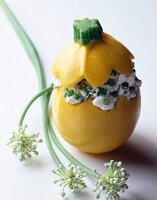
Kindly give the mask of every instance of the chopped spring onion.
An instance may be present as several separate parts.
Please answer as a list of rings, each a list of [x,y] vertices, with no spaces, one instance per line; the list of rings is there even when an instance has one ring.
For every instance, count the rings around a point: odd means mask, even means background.
[[[105,84],[96,88],[92,87],[86,80],[84,80],[79,83],[72,88],[67,88],[65,92],[64,93],[64,97],[66,98],[66,102],[73,104],[77,103],[81,103],[85,101],[89,98],[95,99],[92,102],[94,106],[96,106],[103,110],[110,110],[114,108],[114,105],[117,100],[119,96],[123,96],[127,98],[129,100],[135,97],[136,96],[136,92],[139,88],[140,87],[142,82],[136,77],[136,73],[135,69],[133,69],[133,73],[129,76],[127,78],[124,74],[120,74],[113,70],[109,79]]]

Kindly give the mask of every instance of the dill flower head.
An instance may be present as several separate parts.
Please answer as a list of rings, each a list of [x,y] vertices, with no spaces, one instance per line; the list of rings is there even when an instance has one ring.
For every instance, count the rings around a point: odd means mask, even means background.
[[[106,197],[106,199],[119,199],[119,192],[120,192],[124,193],[128,188],[128,184],[127,186],[126,182],[129,176],[129,173],[125,170],[127,169],[122,168],[122,162],[116,162],[112,160],[108,163],[105,163],[104,165],[107,169],[107,173],[104,175],[99,175],[98,180],[95,186],[94,191],[94,192],[98,191],[97,196],[95,197],[100,198],[101,192],[104,191],[105,191]]]
[[[27,125],[23,126],[20,126],[18,129],[17,133],[15,132],[13,132],[13,134],[11,138],[9,140],[8,145],[10,145],[12,147],[13,151],[13,153],[19,157],[20,161],[28,160],[28,159],[32,157],[32,153],[36,155],[38,155],[39,154],[37,150],[37,144],[42,142],[42,139],[38,139],[39,135],[39,133],[36,134],[36,133],[30,135],[27,133],[26,132]]]
[[[61,193],[60,193],[63,198],[66,194],[66,190],[68,189],[74,191],[78,190],[82,188],[86,187],[86,185],[83,179],[86,175],[86,173],[80,170],[79,167],[73,166],[70,163],[67,168],[64,168],[61,164],[60,167],[56,170],[51,171],[59,177],[59,179],[55,180],[54,183],[59,183],[59,187],[60,185],[62,188]]]

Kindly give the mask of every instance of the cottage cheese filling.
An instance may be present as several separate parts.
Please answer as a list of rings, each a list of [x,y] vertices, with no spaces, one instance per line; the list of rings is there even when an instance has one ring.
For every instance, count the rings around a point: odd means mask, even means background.
[[[134,68],[132,75],[131,73],[131,75],[127,77],[123,74],[120,74],[113,70],[111,75],[108,81],[103,85],[99,87],[94,88],[85,80],[82,81],[73,87],[71,88],[67,88],[65,92],[64,91],[64,96],[67,103],[74,104],[81,103],[85,101],[89,98],[92,98],[93,100],[92,102],[94,106],[96,106],[103,110],[109,110],[113,109],[117,100],[120,96],[123,96],[129,100],[133,99],[136,95],[138,90],[142,83],[136,76],[136,72]],[[57,78],[54,83],[55,87],[61,87],[61,83]]]

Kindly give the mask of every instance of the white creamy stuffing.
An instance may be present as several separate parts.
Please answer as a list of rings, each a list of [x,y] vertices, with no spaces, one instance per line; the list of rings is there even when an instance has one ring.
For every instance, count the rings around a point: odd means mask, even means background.
[[[62,86],[61,81],[59,79],[55,79],[53,83],[54,84],[54,88],[57,88]]]
[[[85,101],[89,98],[92,98],[93,100],[92,102],[94,106],[96,106],[103,110],[109,110],[113,109],[117,100],[119,96],[123,96],[127,98],[129,100],[135,97],[138,89],[141,87],[142,82],[136,76],[136,72],[134,68],[132,75],[128,76],[128,77],[123,74],[119,74],[113,70],[111,75],[108,81],[103,85],[99,87],[95,88],[91,86],[90,86],[88,82],[84,80],[79,83],[72,88],[69,88],[65,90],[64,96],[67,103],[73,104],[80,103]],[[57,78],[54,83],[55,87],[61,87],[61,83]]]
[[[114,108],[114,103],[116,102],[117,98],[107,97],[106,100],[103,96],[99,96],[97,97],[92,101],[93,105],[98,107],[103,110],[110,110]]]

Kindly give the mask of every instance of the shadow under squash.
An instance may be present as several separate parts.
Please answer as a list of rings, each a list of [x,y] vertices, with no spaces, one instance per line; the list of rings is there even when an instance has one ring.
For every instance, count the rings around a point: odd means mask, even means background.
[[[108,161],[113,160],[117,161],[121,160],[122,162],[127,163],[131,165],[142,165],[155,167],[156,166],[157,168],[157,146],[156,146],[149,141],[140,134],[134,133],[131,137],[124,145],[117,149],[111,152],[103,154],[95,155],[91,154],[88,155],[94,157],[94,159],[102,160]]]

